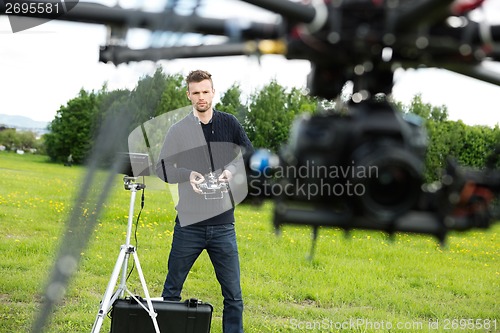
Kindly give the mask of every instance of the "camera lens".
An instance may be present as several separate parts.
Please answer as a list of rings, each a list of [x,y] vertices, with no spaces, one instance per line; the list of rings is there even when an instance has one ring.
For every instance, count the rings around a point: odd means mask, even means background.
[[[370,179],[367,183],[367,194],[375,204],[385,207],[401,207],[411,206],[416,193],[419,188],[418,178],[411,165],[404,165],[400,162],[399,164],[383,165],[378,165],[378,177],[374,179]]]
[[[359,186],[363,186],[363,194],[358,198],[362,209],[370,216],[379,221],[390,221],[394,219],[414,207],[419,197],[421,189],[423,163],[418,157],[403,149],[392,147],[388,150],[387,147],[380,147],[371,153],[366,155],[356,163],[359,170],[369,170],[370,174],[364,173],[359,173],[351,180]]]

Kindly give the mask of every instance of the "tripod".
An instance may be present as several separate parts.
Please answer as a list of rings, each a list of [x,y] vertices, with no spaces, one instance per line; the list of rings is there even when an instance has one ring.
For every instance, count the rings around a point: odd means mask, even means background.
[[[124,176],[124,183],[125,189],[131,191],[131,195],[126,238],[126,243],[120,247],[120,252],[104,295],[95,321],[91,333],[100,332],[104,317],[118,297],[123,297],[126,292],[150,314],[156,333],[160,333],[159,327],[156,318],[157,314],[155,313],[142,271],[135,247],[130,245],[130,240],[134,210],[134,204],[137,191],[145,188],[144,184],[135,182],[137,178],[135,177]],[[126,285],[126,274],[128,259],[132,253],[137,270],[143,289],[147,304],[147,308],[129,291]],[[117,281],[121,270],[121,281],[116,291],[114,291]]]

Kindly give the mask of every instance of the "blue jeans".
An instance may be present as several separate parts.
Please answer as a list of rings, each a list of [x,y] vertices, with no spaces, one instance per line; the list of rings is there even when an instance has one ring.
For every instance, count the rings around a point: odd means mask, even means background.
[[[162,294],[163,299],[177,301],[181,300],[181,291],[188,274],[194,263],[203,250],[206,249],[214,268],[217,279],[221,285],[221,289],[224,300],[223,319],[223,333],[243,333],[242,315],[243,311],[243,303],[240,282],[240,266],[234,224],[227,224],[208,226],[191,225],[183,227],[176,223],[174,230],[172,245],[168,262],[168,272]]]

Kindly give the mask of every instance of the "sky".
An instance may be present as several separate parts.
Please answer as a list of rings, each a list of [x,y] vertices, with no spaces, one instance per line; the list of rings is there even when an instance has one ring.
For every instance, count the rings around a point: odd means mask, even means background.
[[[105,26],[59,21],[52,21],[22,32],[12,33],[7,16],[0,16],[0,113],[26,116],[38,121],[51,121],[60,107],[76,96],[82,88],[88,91],[100,89],[106,81],[109,90],[124,88],[133,89],[141,78],[154,72],[159,65],[169,74],[180,73],[184,75],[192,69],[205,69],[212,73],[216,92],[223,92],[236,81],[248,95],[274,79],[284,87],[306,87],[306,77],[310,70],[310,62],[302,60],[286,60],[283,56],[267,55],[260,58],[242,56],[172,60],[155,63],[148,61],[117,65],[100,63],[98,59],[100,46],[105,44],[107,32]],[[424,102],[437,106],[447,105],[450,120],[462,120],[468,124],[493,126],[500,123],[500,87],[445,70],[431,68],[396,72],[393,93],[396,100],[407,103],[417,94],[421,94]],[[218,11],[210,13],[222,17],[247,17],[255,7],[235,0],[206,0]],[[147,47],[152,38],[145,31],[135,30],[127,36],[131,47]],[[486,14],[492,22],[500,23],[500,0],[486,0]],[[259,20],[272,20],[275,16],[258,14]],[[500,63],[491,66],[500,75]],[[147,0],[143,4],[158,4]],[[131,4],[120,2],[125,8]],[[219,10],[224,7],[224,14]]]

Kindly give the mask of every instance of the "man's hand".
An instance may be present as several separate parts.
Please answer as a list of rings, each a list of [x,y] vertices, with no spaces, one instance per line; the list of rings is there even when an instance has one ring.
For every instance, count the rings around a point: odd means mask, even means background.
[[[232,178],[232,173],[228,170],[224,170],[218,178],[218,181],[223,182],[229,182]]]
[[[190,178],[190,183],[193,189],[196,193],[202,194],[203,192],[196,186],[204,182],[205,180],[204,176],[201,174],[195,171],[191,171]]]

